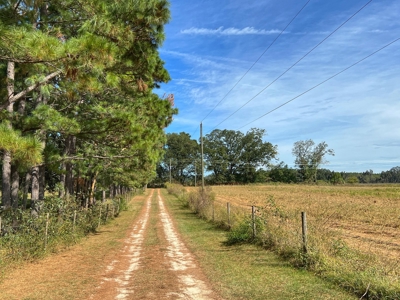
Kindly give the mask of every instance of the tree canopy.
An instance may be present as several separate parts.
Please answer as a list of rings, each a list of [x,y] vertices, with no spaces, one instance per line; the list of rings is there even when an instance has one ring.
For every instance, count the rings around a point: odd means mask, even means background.
[[[204,139],[204,152],[207,170],[212,172],[215,183],[221,183],[238,182],[247,183],[256,181],[256,174],[258,169],[268,166],[271,160],[275,158],[277,154],[277,147],[268,142],[263,142],[263,136],[266,134],[264,129],[253,128],[245,134],[239,131],[227,130],[221,130],[217,129],[206,135]]]
[[[328,162],[326,159],[326,155],[334,155],[334,151],[332,149],[328,149],[328,145],[324,142],[322,142],[316,145],[313,140],[309,139],[310,140],[299,141],[294,144],[292,151],[292,153],[295,157],[295,163],[298,167],[301,178],[302,181],[309,182],[317,180],[317,170],[320,165]]]
[[[169,177],[169,170],[171,173],[171,177],[176,181],[182,184],[188,183],[195,176],[196,172],[200,172],[200,168],[195,166],[200,163],[200,151],[199,145],[196,140],[192,139],[189,134],[182,132],[178,134],[174,133],[167,134],[167,141],[165,145],[165,154],[161,166],[164,173],[164,178]]]
[[[168,126],[177,110],[172,107],[173,97],[165,99],[153,94],[153,89],[170,79],[158,52],[158,48],[164,40],[164,26],[169,20],[168,1],[161,0],[111,1],[101,0],[77,1],[70,0],[34,1],[0,1],[0,83],[0,120],[7,129],[0,132],[2,140],[14,137],[15,144],[12,149],[3,145],[2,200],[4,206],[18,205],[18,198],[11,196],[11,184],[19,184],[26,174],[32,174],[32,201],[36,200],[34,190],[43,189],[46,184],[40,178],[52,178],[51,187],[60,189],[60,195],[76,194],[76,180],[84,180],[87,187],[83,196],[87,204],[92,202],[96,189],[108,189],[110,185],[128,187],[143,186],[155,176],[155,166],[162,156],[165,137],[164,128]],[[30,157],[23,157],[24,149],[29,146],[29,141],[37,151]]]

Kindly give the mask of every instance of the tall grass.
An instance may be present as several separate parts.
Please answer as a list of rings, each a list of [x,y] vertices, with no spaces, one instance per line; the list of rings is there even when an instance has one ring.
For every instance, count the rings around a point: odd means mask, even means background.
[[[67,247],[78,242],[80,238],[97,230],[98,226],[118,216],[119,212],[127,209],[127,200],[125,197],[115,198],[104,203],[99,202],[89,209],[85,209],[73,202],[67,202],[63,201],[59,198],[50,196],[45,199],[43,206],[38,217],[33,217],[29,210],[17,210],[9,209],[0,212],[1,221],[0,242],[0,271],[9,265],[9,264],[23,260],[33,260],[44,256],[49,253],[58,251],[63,248]]]

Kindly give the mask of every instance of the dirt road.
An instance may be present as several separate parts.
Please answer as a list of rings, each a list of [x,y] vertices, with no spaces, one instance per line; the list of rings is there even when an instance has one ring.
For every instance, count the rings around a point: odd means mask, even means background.
[[[95,293],[89,298],[93,300],[110,299],[220,299],[213,291],[192,255],[181,240],[176,230],[170,215],[167,210],[159,190],[153,190],[147,199],[142,211],[132,226],[130,233],[121,252],[106,268],[102,279],[99,283]]]
[[[150,190],[148,195],[138,196],[131,203],[135,211],[124,212],[121,216],[105,226],[100,227],[99,231],[70,248],[37,261],[21,264],[6,273],[0,281],[0,300],[10,300],[31,299],[44,300],[74,299],[78,300],[85,299],[100,300],[117,299],[220,299],[220,297],[214,292],[195,259],[180,238],[173,221],[165,205],[159,190]]]

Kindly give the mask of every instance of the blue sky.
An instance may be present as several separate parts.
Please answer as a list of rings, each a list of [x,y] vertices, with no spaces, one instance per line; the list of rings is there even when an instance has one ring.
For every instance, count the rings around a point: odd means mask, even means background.
[[[267,129],[265,140],[278,146],[279,160],[293,167],[294,159],[291,153],[294,142],[301,140],[312,139],[317,143],[324,141],[335,151],[335,157],[327,157],[330,163],[322,167],[337,171],[364,171],[368,169],[378,172],[400,165],[400,40],[394,43],[348,70],[274,111],[266,114],[400,37],[400,0],[375,0],[370,3],[302,60],[272,84],[271,83],[366,4],[369,0],[311,0],[280,36],[279,35],[305,4],[306,0],[235,0],[207,1],[170,0],[172,19],[166,27],[166,40],[160,50],[160,54],[172,79],[168,84],[163,84],[157,94],[173,93],[179,113],[166,132],[187,132],[195,139],[199,139],[199,125],[202,120],[204,134],[210,133],[214,128],[246,131],[253,127]],[[276,38],[274,43],[263,56],[259,58]],[[250,68],[249,72],[238,82]]]

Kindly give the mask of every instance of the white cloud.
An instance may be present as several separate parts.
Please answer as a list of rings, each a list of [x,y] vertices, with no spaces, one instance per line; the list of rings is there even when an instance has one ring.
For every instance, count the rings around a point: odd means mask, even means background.
[[[260,29],[256,29],[253,27],[246,27],[242,29],[234,28],[232,27],[224,29],[222,26],[216,29],[198,28],[193,27],[189,29],[179,31],[183,34],[204,35],[268,35],[277,34],[281,32],[281,30],[274,29],[270,30]]]

